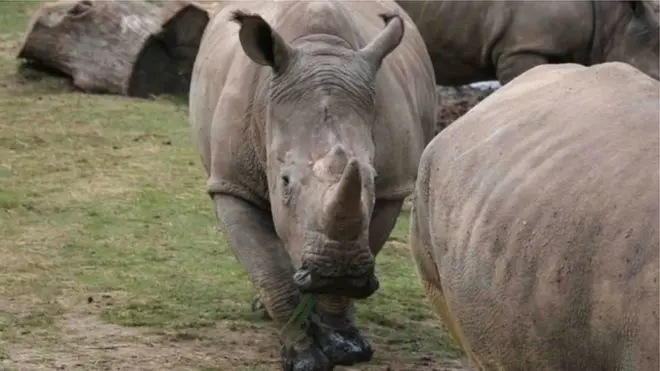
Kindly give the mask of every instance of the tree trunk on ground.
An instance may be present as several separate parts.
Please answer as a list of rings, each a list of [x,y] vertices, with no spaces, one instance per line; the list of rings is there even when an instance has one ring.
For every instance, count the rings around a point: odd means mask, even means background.
[[[196,51],[194,34],[198,33],[200,38],[208,20],[208,14],[196,9],[193,3],[179,6],[166,6],[167,10],[145,1],[99,0],[92,1],[88,0],[76,1],[67,0],[46,4],[36,12],[31,21],[18,57],[58,70],[71,77],[76,87],[88,93],[110,93],[131,96],[144,97],[166,93],[188,95],[190,76]],[[192,22],[190,26],[182,27],[181,22]],[[197,17],[202,20],[194,22]]]
[[[162,31],[158,36],[168,50],[174,66],[177,78],[173,83],[175,90],[185,86],[186,95],[189,89],[194,62],[197,55],[202,36],[210,18],[210,13],[199,4],[185,0],[172,0],[165,3],[162,14]]]

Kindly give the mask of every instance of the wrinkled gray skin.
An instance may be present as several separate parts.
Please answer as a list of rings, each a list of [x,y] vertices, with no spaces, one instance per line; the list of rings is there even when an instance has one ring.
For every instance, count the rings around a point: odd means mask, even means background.
[[[392,230],[404,199],[413,192],[419,156],[433,134],[436,100],[432,65],[422,39],[409,18],[400,9],[401,17],[388,13],[399,7],[392,1],[374,2],[248,2],[226,2],[206,28],[194,68],[190,96],[190,120],[194,138],[208,176],[207,189],[213,201],[219,225],[241,265],[246,269],[266,310],[279,328],[288,320],[303,293],[316,294],[317,302],[311,328],[295,341],[295,336],[282,335],[284,370],[330,370],[336,365],[347,365],[371,360],[372,348],[354,324],[354,299],[369,297],[379,286],[375,273],[375,258]]]
[[[590,65],[611,61],[619,61],[631,64],[657,80],[659,75],[658,59],[659,55],[658,16],[650,2],[621,0],[595,1],[564,0],[558,1],[516,0],[494,1],[490,0],[422,1],[401,0],[397,2],[413,19],[426,43],[432,60],[438,85],[461,85],[479,81],[498,80],[502,86],[526,70],[538,65],[550,63],[575,63]]]
[[[434,138],[422,154],[411,220],[410,243],[424,291],[453,337],[466,352],[476,370],[513,371],[591,371],[660,370],[659,311],[660,145],[660,83],[625,63],[612,62],[590,67],[573,64],[544,65],[530,69],[488,97]]]

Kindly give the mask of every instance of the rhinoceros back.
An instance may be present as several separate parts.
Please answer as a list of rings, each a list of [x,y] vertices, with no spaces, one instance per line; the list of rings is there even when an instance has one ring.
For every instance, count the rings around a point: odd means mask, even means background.
[[[511,81],[434,138],[422,156],[414,227],[422,244],[429,247],[439,287],[458,326],[462,340],[485,370],[657,370],[660,365],[658,356],[659,258],[659,129],[660,106],[659,83],[625,63],[608,63],[589,67],[572,64],[538,66]]]

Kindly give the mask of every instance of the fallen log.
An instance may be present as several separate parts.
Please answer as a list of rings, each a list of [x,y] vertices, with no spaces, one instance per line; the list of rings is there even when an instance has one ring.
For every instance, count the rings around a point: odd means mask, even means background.
[[[173,88],[185,87],[186,94],[188,92],[194,63],[204,31],[210,19],[210,10],[195,2],[186,0],[171,0],[164,3],[162,15],[162,31],[157,37],[161,40],[168,51],[175,69],[177,81],[173,82]]]
[[[87,93],[107,93],[139,97],[165,94],[188,94],[190,76],[196,53],[193,43],[186,43],[193,38],[180,35],[186,28],[181,23],[197,17],[201,19],[194,27],[200,38],[208,20],[208,14],[196,10],[194,4],[166,7],[167,11],[147,1],[64,0],[45,4],[35,13],[29,24],[27,33],[17,57],[31,62],[58,70],[72,78],[74,86]],[[190,48],[180,48],[191,44]]]

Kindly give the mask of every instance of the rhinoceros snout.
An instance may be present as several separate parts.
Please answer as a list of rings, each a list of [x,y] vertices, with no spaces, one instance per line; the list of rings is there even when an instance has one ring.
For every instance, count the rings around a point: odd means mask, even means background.
[[[357,276],[338,276],[334,275],[330,276],[326,276],[319,274],[319,270],[312,266],[308,266],[300,269],[294,274],[293,279],[294,282],[302,293],[327,294],[349,297],[359,299],[367,298],[377,291],[379,287],[379,282],[372,267],[366,274]]]

